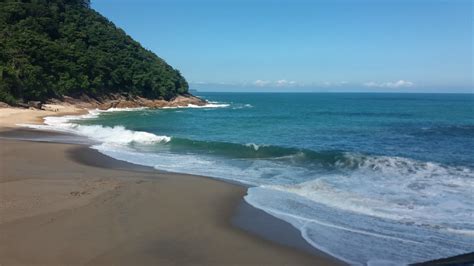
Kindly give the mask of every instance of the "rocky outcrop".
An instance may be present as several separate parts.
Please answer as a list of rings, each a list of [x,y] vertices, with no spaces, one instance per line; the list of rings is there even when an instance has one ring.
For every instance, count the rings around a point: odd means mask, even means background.
[[[10,105],[4,102],[1,102],[0,100],[0,108],[7,108],[12,107]]]
[[[26,104],[30,107],[38,109],[41,109],[42,103],[39,101],[30,101]]]
[[[111,108],[135,108],[142,107],[155,108],[188,106],[191,105],[203,106],[207,104],[205,100],[190,94],[180,95],[169,101],[157,99],[148,99],[136,96],[132,96],[127,94],[112,94],[99,99],[88,97],[86,94],[76,98],[66,96],[61,99],[52,99],[47,102],[49,104],[67,104],[74,105],[80,108],[96,108],[105,110]]]

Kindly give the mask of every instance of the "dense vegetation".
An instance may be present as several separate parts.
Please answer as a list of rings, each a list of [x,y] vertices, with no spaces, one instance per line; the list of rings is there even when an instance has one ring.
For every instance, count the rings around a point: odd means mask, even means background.
[[[159,98],[168,99],[188,91],[188,84],[178,71],[174,69],[163,60],[144,48],[103,16],[91,9],[89,0],[0,0],[0,100],[9,103],[32,100],[45,100],[49,98],[59,98],[64,95],[73,96],[85,95],[99,97],[112,93],[125,93],[154,99]]]

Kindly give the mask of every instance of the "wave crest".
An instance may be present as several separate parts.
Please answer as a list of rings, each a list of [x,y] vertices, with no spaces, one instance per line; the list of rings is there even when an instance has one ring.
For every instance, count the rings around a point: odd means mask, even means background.
[[[116,108],[105,111],[99,110],[91,110],[88,114],[76,116],[48,117],[45,118],[44,125],[22,125],[31,128],[46,130],[53,130],[62,132],[71,133],[86,137],[96,141],[111,144],[118,144],[123,145],[133,143],[150,144],[163,142],[165,143],[170,141],[172,137],[165,136],[161,136],[146,132],[140,131],[136,131],[127,129],[123,126],[118,126],[110,127],[98,125],[81,125],[73,122],[73,121],[96,118],[100,113],[107,112],[131,111],[141,110],[145,108],[137,108],[119,109]]]
[[[124,144],[134,143],[149,144],[163,142],[168,142],[172,139],[167,136],[159,136],[151,133],[139,131],[135,131],[126,129],[122,126],[107,127],[95,125],[93,126],[76,125],[72,125],[71,128],[77,133],[95,140],[100,141],[105,143]]]
[[[231,106],[229,105],[231,104],[216,102],[210,101],[206,104],[201,106],[201,105],[188,104],[187,106],[176,106],[170,107],[172,106],[162,107],[164,109],[176,109],[189,108],[193,108],[197,109],[202,108],[223,108]]]

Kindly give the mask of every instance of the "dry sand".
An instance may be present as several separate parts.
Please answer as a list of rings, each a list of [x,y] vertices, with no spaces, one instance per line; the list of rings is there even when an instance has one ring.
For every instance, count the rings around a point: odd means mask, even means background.
[[[4,130],[7,128],[18,128],[18,124],[41,124],[43,121],[42,117],[49,116],[63,115],[76,114],[80,114],[87,113],[87,109],[80,108],[70,105],[65,104],[61,105],[46,104],[42,106],[44,110],[29,108],[31,109],[9,107],[7,108],[0,108],[0,130]]]
[[[271,241],[234,226],[232,222],[246,192],[246,187],[197,176],[167,173],[114,160],[84,146],[67,144],[14,140],[0,136],[0,265],[35,264],[55,264],[195,265],[334,265],[340,263],[322,253],[310,252]],[[0,118],[4,136],[20,136],[22,131],[6,131],[5,127],[13,127],[19,123],[41,122],[41,116],[58,113],[50,111],[24,110],[13,110],[9,115],[5,115],[6,109],[0,109]],[[245,217],[246,222],[252,224],[252,217]],[[80,111],[71,109],[60,114]]]

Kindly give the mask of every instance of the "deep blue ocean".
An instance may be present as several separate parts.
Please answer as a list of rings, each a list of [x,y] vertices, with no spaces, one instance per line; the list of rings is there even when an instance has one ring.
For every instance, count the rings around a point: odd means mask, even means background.
[[[94,148],[105,154],[115,158],[164,170],[203,175],[240,182],[250,185],[245,199],[248,203],[290,223],[300,230],[303,237],[312,245],[351,264],[404,264],[451,256],[474,251],[474,94],[274,93],[196,93],[211,102],[209,106],[169,109],[96,112],[81,117],[51,118],[46,120],[50,127],[87,136],[99,142]]]

